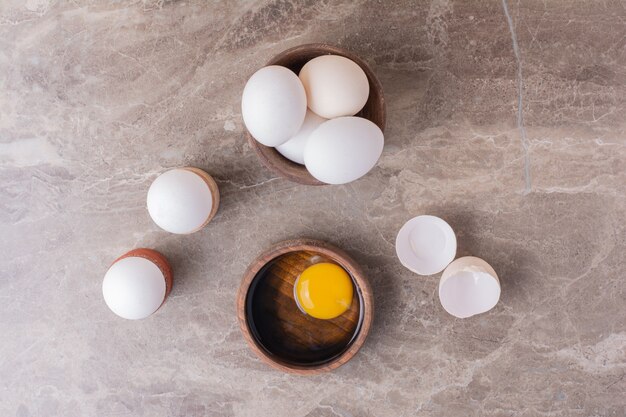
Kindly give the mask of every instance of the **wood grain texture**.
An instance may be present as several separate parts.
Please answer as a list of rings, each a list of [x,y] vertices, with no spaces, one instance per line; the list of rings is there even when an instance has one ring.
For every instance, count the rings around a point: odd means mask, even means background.
[[[163,274],[166,285],[166,290],[164,298],[160,308],[161,308],[171,291],[173,284],[173,272],[171,267],[164,255],[154,249],[144,248],[138,248],[130,251],[121,256],[113,262],[113,264],[125,258],[132,257],[140,257],[148,260],[155,264]]]
[[[364,343],[373,319],[373,299],[370,287],[361,269],[345,252],[326,243],[307,239],[298,239],[278,243],[254,260],[246,271],[237,296],[237,308],[239,323],[245,338],[255,353],[266,363],[283,371],[304,375],[315,374],[335,369],[350,360]],[[293,298],[293,284],[300,273],[307,267],[318,262],[331,262],[340,265],[351,275],[356,290],[351,308],[344,315],[332,320],[319,320],[303,314],[297,307]]]
[[[297,74],[304,65],[313,58],[323,55],[339,55],[350,59],[359,65],[363,70],[368,78],[370,89],[368,100],[362,110],[355,115],[365,118],[373,122],[384,132],[386,120],[386,108],[382,85],[376,76],[364,60],[351,52],[342,48],[325,44],[317,43],[302,45],[286,50],[271,59],[266,65],[279,65],[287,67]],[[304,166],[291,161],[283,156],[273,147],[265,146],[254,139],[250,133],[246,131],[248,142],[263,164],[274,173],[295,182],[306,185],[327,185],[312,176]]]

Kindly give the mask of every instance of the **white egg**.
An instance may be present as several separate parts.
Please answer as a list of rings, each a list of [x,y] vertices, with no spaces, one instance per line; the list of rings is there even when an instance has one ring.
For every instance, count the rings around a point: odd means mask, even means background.
[[[398,233],[396,240],[396,253],[401,263],[408,269],[420,275],[432,275],[440,272],[455,258],[457,246],[456,237],[453,230],[448,223],[439,217],[428,215],[421,215],[411,219],[404,224]]]
[[[166,283],[164,274],[155,263],[143,257],[130,256],[119,260],[110,267],[103,280],[102,291],[106,304],[114,313],[123,318],[130,319],[139,319],[146,318],[157,310],[164,301],[166,293]]]
[[[219,196],[216,185],[210,176],[197,168],[177,168],[166,172],[157,177],[150,187],[147,196],[147,208],[152,219],[159,227],[169,232],[179,234],[186,234],[194,232],[202,228],[211,218],[214,213],[214,203],[218,204]],[[217,196],[210,190],[212,185]]]
[[[273,65],[265,67],[256,72],[248,81],[244,89],[242,97],[242,116],[247,129],[256,140],[266,146],[277,146],[286,142],[300,130],[306,114],[306,93],[297,75],[287,68]]]
[[[373,168],[381,155],[384,144],[383,134],[379,127],[367,119],[356,117],[341,117],[324,122],[312,132],[305,148],[304,157],[305,166],[312,176],[320,181],[330,184],[344,184],[355,180],[363,176]]]
[[[501,290],[499,280],[495,271],[488,263],[477,257],[468,256],[457,259],[446,268],[442,275],[439,286],[439,295],[440,301],[445,310],[452,315],[459,318],[465,318],[488,311],[494,307],[499,300]]]
[[[306,92],[308,107],[314,112],[322,117],[329,119],[344,116],[352,116],[359,112],[366,104],[369,94],[369,82],[365,73],[361,67],[353,61],[345,57],[334,55],[322,55],[307,62],[300,71],[299,76]]]
[[[327,120],[321,117],[309,110],[307,110],[303,125],[296,135],[283,144],[276,147],[276,150],[288,159],[299,164],[304,164],[304,150],[310,134],[321,124]]]

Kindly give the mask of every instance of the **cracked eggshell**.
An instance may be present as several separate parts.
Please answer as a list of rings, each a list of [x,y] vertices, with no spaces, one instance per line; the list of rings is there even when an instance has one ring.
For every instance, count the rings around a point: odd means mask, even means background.
[[[312,132],[304,151],[304,161],[307,169],[317,180],[330,184],[343,184],[351,182],[367,174],[376,164],[382,152],[384,144],[384,135],[378,126],[369,120],[358,117],[340,117],[325,122]]]
[[[299,164],[304,165],[304,150],[311,134],[317,127],[327,120],[321,117],[309,110],[307,110],[305,118],[301,128],[296,135],[283,144],[276,147],[276,150],[285,157],[290,160]]]
[[[421,215],[411,219],[404,224],[398,233],[396,240],[396,253],[401,263],[409,270],[420,275],[431,275],[441,272],[453,260],[456,255],[457,243],[455,234],[449,224],[439,217],[428,215]]]
[[[499,280],[495,271],[488,263],[478,257],[468,256],[457,259],[446,268],[441,277],[439,287],[439,298],[444,309],[450,314],[459,318],[466,318],[486,312],[493,308],[499,300],[501,289]]]
[[[304,120],[307,107],[306,94],[304,88],[297,75],[286,67],[273,65],[262,68],[252,75],[246,84],[242,97],[242,116],[247,129],[254,138],[263,145],[273,147],[283,144],[298,133]]]

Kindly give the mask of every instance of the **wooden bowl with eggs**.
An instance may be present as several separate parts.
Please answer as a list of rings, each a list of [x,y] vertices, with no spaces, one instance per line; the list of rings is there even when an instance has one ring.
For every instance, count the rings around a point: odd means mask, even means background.
[[[366,74],[369,84],[369,97],[364,107],[355,115],[369,120],[375,124],[384,132],[386,117],[386,107],[381,83],[366,62],[353,53],[342,48],[320,43],[302,45],[286,50],[272,58],[266,65],[277,65],[286,67],[298,74],[301,68],[311,59],[324,55],[336,55],[346,57],[359,65]],[[263,164],[275,174],[300,184],[317,186],[326,184],[313,177],[307,170],[305,166],[294,162],[286,158],[273,147],[266,146],[260,143],[246,130],[246,134],[248,142]]]
[[[333,370],[350,360],[362,346],[369,332],[373,318],[373,297],[369,284],[358,264],[345,252],[327,243],[307,238],[280,242],[270,248],[255,259],[247,269],[237,295],[237,310],[240,327],[247,342],[262,361],[279,370],[294,374],[307,375],[316,374]],[[319,262],[336,264],[345,270],[350,277],[354,288],[352,301],[349,308],[341,315],[329,320],[317,319],[301,312],[294,298],[294,285],[303,270],[311,265]]]

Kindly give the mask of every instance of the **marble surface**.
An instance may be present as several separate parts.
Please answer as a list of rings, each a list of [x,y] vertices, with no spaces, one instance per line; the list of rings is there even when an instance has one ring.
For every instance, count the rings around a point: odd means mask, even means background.
[[[0,11],[0,416],[306,416],[310,417],[423,416],[626,416],[626,237],[626,5],[625,1],[540,0],[420,1],[94,1],[1,0]],[[378,166],[367,176],[349,185],[311,188],[276,178],[262,167],[246,142],[239,107],[244,80],[273,55],[294,45],[321,41],[341,45],[363,56],[383,81],[388,105],[386,145]],[[247,264],[272,242],[306,235],[339,245],[361,262],[373,286],[377,308],[373,331],[357,357],[333,373],[312,377],[294,377],[269,369],[252,354],[241,336],[235,316],[235,293]],[[409,217],[426,213],[442,216],[458,231],[459,254],[484,257],[499,273],[503,287],[501,302],[489,313],[462,321],[446,314],[436,297],[439,276],[419,277],[402,268],[392,247],[396,232]],[[105,307],[100,286],[108,265],[129,248],[152,246],[167,255],[174,267],[175,283],[171,297],[157,315],[140,322],[120,320]],[[161,232],[149,217],[144,202],[150,182],[164,169],[187,165],[202,167],[215,176],[222,193],[221,210],[207,229],[188,237]]]

